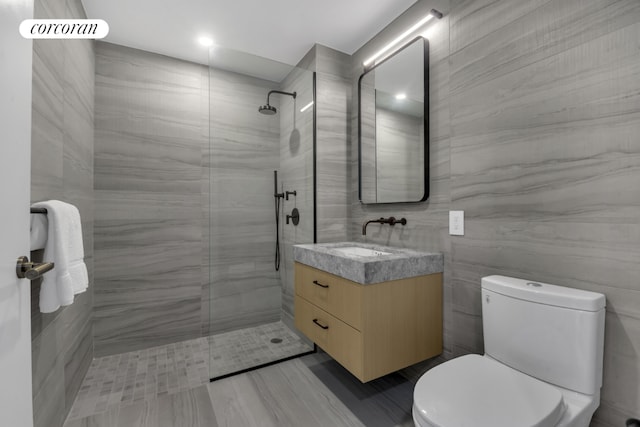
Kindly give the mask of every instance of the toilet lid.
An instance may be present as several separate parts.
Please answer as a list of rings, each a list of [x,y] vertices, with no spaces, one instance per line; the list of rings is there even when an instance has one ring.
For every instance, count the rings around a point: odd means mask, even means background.
[[[414,390],[414,415],[437,427],[541,427],[554,426],[560,418],[564,410],[562,395],[557,388],[520,372],[489,358],[478,355],[467,355],[449,361],[430,370],[419,379]]]

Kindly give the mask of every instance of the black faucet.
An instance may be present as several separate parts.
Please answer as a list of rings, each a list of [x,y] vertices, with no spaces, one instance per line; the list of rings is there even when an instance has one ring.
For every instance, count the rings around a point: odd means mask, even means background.
[[[362,235],[366,235],[366,229],[369,224],[372,223],[388,224],[392,226],[396,224],[406,225],[408,221],[404,218],[399,219],[399,220],[392,216],[393,217],[385,218],[382,217],[378,219],[366,221],[363,225],[362,231]]]

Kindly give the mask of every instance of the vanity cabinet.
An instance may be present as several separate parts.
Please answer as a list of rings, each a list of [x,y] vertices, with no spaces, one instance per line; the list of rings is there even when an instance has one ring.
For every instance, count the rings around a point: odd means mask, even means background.
[[[442,352],[442,274],[438,273],[372,284],[360,284],[298,262],[295,262],[295,326],[361,381],[366,382],[435,356]]]

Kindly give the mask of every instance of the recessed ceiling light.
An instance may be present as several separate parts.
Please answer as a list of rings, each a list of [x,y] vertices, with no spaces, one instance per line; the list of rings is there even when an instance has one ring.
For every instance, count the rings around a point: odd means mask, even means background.
[[[398,100],[403,100],[407,98],[405,97],[407,97],[405,93],[399,93],[395,95],[395,98]]]
[[[209,47],[213,45],[213,41],[210,37],[202,36],[198,38],[198,43],[204,47]]]

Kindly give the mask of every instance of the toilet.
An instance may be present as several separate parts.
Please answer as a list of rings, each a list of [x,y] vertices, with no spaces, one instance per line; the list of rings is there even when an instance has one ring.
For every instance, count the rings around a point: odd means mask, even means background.
[[[605,307],[605,296],[597,293],[502,276],[489,276],[482,279],[481,290],[485,355],[465,355],[446,362],[430,370],[419,379],[414,390],[413,417],[416,427],[587,427],[599,404],[602,379]]]

